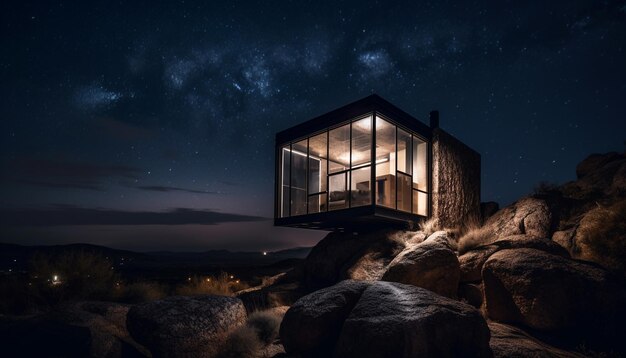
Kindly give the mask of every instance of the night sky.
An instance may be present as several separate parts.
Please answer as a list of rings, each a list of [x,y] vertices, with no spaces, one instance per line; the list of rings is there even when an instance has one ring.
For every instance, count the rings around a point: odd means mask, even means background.
[[[250,2],[230,1],[130,2],[96,1],[57,2],[2,1],[1,7],[0,104],[0,241],[30,244],[85,242],[135,250],[268,250],[313,245],[325,232],[273,227],[274,133],[375,92],[426,123],[429,110],[439,109],[442,127],[482,154],[482,200],[507,204],[532,191],[538,182],[562,183],[575,178],[575,164],[592,152],[623,151],[626,127],[626,1],[571,1],[417,2],[392,4],[386,1],[268,1]]]

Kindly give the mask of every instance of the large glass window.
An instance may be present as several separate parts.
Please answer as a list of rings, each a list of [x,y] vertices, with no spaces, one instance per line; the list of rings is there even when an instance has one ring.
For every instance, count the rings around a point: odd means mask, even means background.
[[[316,213],[326,211],[327,193],[327,166],[328,132],[309,138],[309,169],[308,192],[308,213]]]
[[[377,116],[376,119],[376,194],[376,203],[377,205],[395,208],[396,194],[396,181],[395,177],[396,167],[396,127],[387,121]]]
[[[385,117],[368,115],[353,120],[342,125],[283,146],[280,151],[279,179],[279,216],[283,217],[317,213],[368,205],[372,205],[372,190],[374,190],[375,205],[382,206],[419,215],[427,216],[429,203],[428,182],[428,143],[414,134],[397,126]],[[376,133],[376,147],[373,147],[373,129]],[[374,150],[375,163],[372,163],[372,150]]]
[[[290,199],[289,195],[290,185],[290,173],[291,153],[290,146],[288,145],[281,148],[281,157],[282,163],[280,176],[281,180],[280,190],[281,200],[281,207],[280,216],[285,217],[289,216],[289,203]]]
[[[308,147],[307,140],[303,140],[292,145],[291,182],[291,216],[306,214],[307,212],[307,194],[306,190],[307,172],[307,149]]]
[[[423,140],[413,135],[413,182],[412,186],[413,190],[413,197],[412,212],[419,215],[428,216],[428,150],[427,143]]]

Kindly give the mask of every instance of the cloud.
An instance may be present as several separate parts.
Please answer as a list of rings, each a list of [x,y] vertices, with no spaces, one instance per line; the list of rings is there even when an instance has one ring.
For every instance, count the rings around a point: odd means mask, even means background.
[[[123,94],[119,92],[109,90],[98,84],[93,84],[79,87],[75,92],[72,100],[77,108],[84,110],[95,110],[105,108],[123,98]]]
[[[49,209],[0,209],[0,224],[4,226],[28,226],[32,227],[43,226],[70,226],[93,225],[185,225],[189,224],[210,225],[232,222],[249,222],[270,220],[268,218],[230,213],[225,213],[209,210],[200,210],[184,208],[178,208],[162,212],[140,211],[126,211],[110,209],[101,209],[66,206],[56,206]]]
[[[190,189],[177,187],[167,186],[134,186],[134,188],[143,190],[161,192],[182,192],[198,194],[224,194],[224,193],[216,191],[200,190]]]
[[[123,165],[95,164],[86,162],[72,161],[68,161],[60,159],[47,159],[21,158],[9,162],[3,165],[2,175],[2,179],[28,185],[50,188],[78,189],[95,190],[99,191],[104,190],[104,183],[116,179],[136,179],[141,171],[139,168]]]

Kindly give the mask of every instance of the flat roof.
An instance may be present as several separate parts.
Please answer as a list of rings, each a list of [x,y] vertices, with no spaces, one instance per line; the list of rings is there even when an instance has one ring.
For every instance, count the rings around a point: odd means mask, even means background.
[[[378,112],[397,124],[421,135],[426,139],[430,140],[432,132],[431,128],[417,119],[376,94],[373,94],[366,97],[314,118],[279,132],[276,135],[276,143],[280,144],[296,140],[310,135],[369,112]]]

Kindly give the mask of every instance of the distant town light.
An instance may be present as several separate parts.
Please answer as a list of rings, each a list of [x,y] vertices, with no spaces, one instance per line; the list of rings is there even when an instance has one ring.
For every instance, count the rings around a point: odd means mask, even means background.
[[[263,255],[266,256],[267,254],[266,250],[265,252],[264,250]]]

